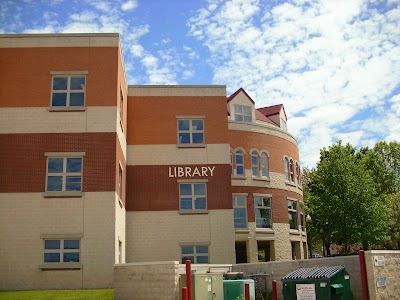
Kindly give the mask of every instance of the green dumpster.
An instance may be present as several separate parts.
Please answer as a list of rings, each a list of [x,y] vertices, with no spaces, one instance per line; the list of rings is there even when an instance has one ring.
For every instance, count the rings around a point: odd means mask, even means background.
[[[349,276],[344,266],[330,266],[328,267],[300,268],[288,274],[282,278],[284,300],[345,300],[351,300],[352,296]]]
[[[236,300],[237,298],[242,296],[244,300],[245,292],[245,284],[249,284],[250,286],[250,296],[251,300],[255,300],[255,289],[254,280],[250,279],[240,279],[236,280],[223,280],[223,284],[224,300]]]

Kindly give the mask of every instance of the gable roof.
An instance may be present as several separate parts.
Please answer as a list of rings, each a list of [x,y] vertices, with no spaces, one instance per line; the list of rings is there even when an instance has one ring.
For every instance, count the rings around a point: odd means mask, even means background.
[[[255,116],[257,120],[265,122],[273,125],[278,126],[278,125],[271,120],[259,111],[256,108],[255,112]]]
[[[286,113],[283,104],[277,104],[279,105],[267,106],[269,107],[258,108],[259,111],[263,114],[268,117],[270,116],[279,114],[281,109],[283,109],[284,114],[287,120],[287,118]]]
[[[236,95],[237,95],[241,92],[243,92],[247,97],[253,104],[254,106],[255,102],[252,99],[246,92],[243,88],[239,88],[239,89],[227,98],[227,103],[228,103],[236,97]]]

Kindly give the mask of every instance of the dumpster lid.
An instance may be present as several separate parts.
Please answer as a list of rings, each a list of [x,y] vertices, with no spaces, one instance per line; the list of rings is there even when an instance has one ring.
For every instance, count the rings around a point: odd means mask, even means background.
[[[330,267],[325,267],[305,268],[301,268],[294,271],[288,274],[282,278],[282,280],[291,279],[310,279],[329,278],[333,275],[342,270],[345,269],[345,266],[328,266]]]

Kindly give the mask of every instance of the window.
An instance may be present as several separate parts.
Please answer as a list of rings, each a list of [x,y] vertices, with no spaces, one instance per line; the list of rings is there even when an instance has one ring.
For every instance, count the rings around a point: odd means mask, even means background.
[[[204,144],[204,119],[178,119],[178,143],[181,145],[189,145]]]
[[[234,174],[233,169],[233,157],[232,150],[230,150],[230,160],[231,174],[232,176]]]
[[[289,160],[286,156],[284,159],[284,161],[285,177],[286,181],[290,181],[289,172]]]
[[[43,263],[80,263],[80,239],[44,239],[44,250]]]
[[[82,157],[48,157],[47,160],[46,191],[50,192],[57,191],[82,191]]]
[[[234,219],[234,227],[240,229],[247,228],[247,211],[246,200],[246,196],[242,195],[233,195],[232,199],[233,199]]]
[[[122,198],[122,191],[123,175],[123,171],[121,166],[119,163],[118,183],[118,195],[121,200]]]
[[[269,177],[268,164],[268,157],[266,153],[264,152],[262,152],[261,155],[261,176],[265,177]]]
[[[305,217],[304,208],[301,204],[300,207],[300,216],[301,230],[305,231]]]
[[[252,175],[255,176],[259,176],[259,156],[257,151],[255,150],[254,149],[251,153],[252,172]]]
[[[280,126],[283,130],[287,130],[287,124],[285,120],[281,118],[280,121],[281,121],[280,124],[282,126]]]
[[[271,243],[273,242],[263,241],[257,241],[258,259],[259,262],[266,262],[271,261]]]
[[[64,106],[85,106],[85,87],[86,77],[81,75],[77,75],[75,76],[53,76],[52,83],[51,106],[55,107]]]
[[[252,122],[252,114],[251,112],[252,110],[250,106],[236,105],[234,105],[234,109],[235,115],[234,113],[235,119],[235,121],[246,122]]]
[[[294,200],[288,200],[288,215],[289,219],[290,229],[298,229],[297,214],[297,202]]]
[[[236,150],[235,154],[236,170],[236,175],[244,175],[244,156],[243,151],[239,150]]]
[[[254,197],[255,205],[255,212],[256,224],[256,228],[270,228],[272,227],[271,206],[271,198],[268,196],[256,196]]]
[[[182,264],[184,264],[186,260],[191,260],[192,263],[199,263],[197,264],[203,263],[205,264],[209,262],[208,246],[181,246],[181,260]]]
[[[121,128],[123,129],[123,113],[124,99],[121,87],[120,90],[120,102],[119,115]]]
[[[180,206],[180,210],[203,210],[207,209],[206,183],[180,183],[179,186]]]
[[[298,162],[296,162],[296,176],[297,184],[300,185],[301,185],[301,173],[300,166]]]
[[[294,183],[295,179],[294,178],[294,166],[293,161],[294,160],[290,159],[289,164],[290,180],[290,182]]]

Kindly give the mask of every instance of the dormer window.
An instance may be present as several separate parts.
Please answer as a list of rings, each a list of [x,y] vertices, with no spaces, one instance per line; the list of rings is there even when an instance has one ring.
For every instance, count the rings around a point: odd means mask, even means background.
[[[280,125],[281,129],[288,131],[287,130],[287,125],[286,121],[282,118],[280,120]]]
[[[252,110],[250,106],[238,105],[234,105],[234,111],[235,121],[244,122],[252,122],[252,114],[251,112]]]

